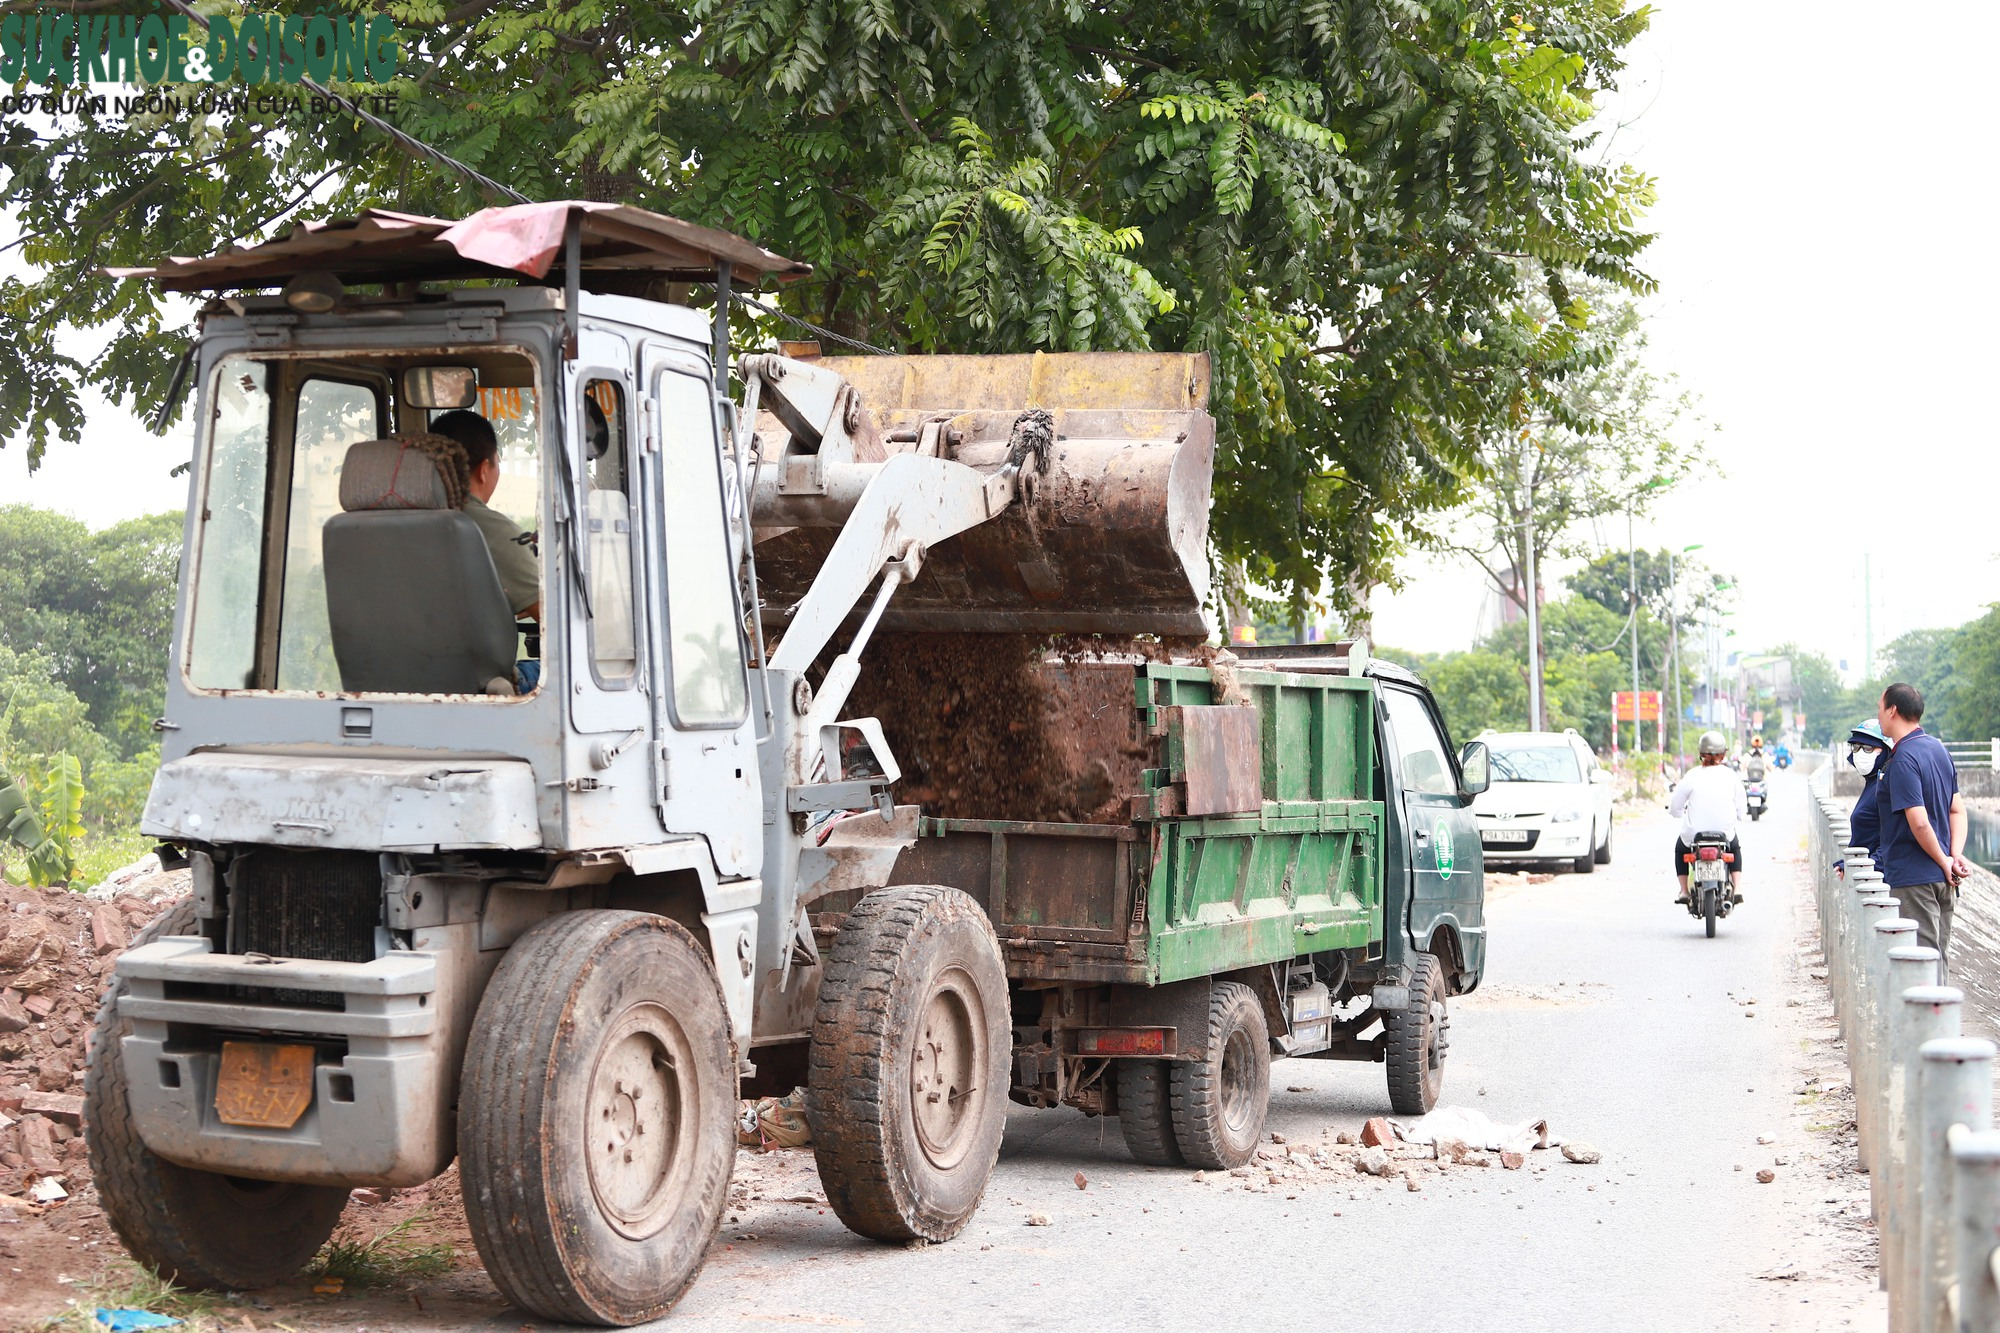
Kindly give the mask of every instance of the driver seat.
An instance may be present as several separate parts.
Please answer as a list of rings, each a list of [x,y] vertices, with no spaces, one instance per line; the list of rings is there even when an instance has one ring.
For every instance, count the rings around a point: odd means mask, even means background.
[[[494,678],[513,683],[517,648],[515,623],[483,534],[473,519],[449,505],[445,484],[429,456],[394,439],[359,442],[348,449],[339,480],[340,513],[325,522],[322,539],[329,628],[344,692],[482,694]]]

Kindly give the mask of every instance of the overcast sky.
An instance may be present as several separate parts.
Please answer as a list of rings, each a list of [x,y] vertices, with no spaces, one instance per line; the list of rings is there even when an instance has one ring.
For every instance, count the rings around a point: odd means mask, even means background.
[[[1657,177],[1660,199],[1650,219],[1659,237],[1641,261],[1662,286],[1649,305],[1652,363],[1700,395],[1724,478],[1701,478],[1659,506],[1658,521],[1640,526],[1643,546],[1705,545],[1701,556],[1740,585],[1732,646],[1755,650],[1792,639],[1861,668],[1864,555],[1871,558],[1875,647],[1907,629],[1958,624],[2000,598],[2000,529],[1986,509],[1999,490],[1990,323],[2000,272],[1994,238],[1991,64],[2000,10],[1982,3],[1924,3],[1893,10],[1855,3],[1783,4],[1768,0],[1663,0],[1607,117],[1623,122],[1612,151]],[[1379,642],[1432,651],[1466,646],[1481,596],[1477,573],[1414,565],[1413,587],[1378,607]],[[1623,546],[1623,522],[1605,536]]]
[[[1894,11],[1857,3],[1784,4],[1771,0],[1663,0],[1607,119],[1624,123],[1610,148],[1658,178],[1660,200],[1650,220],[1659,237],[1642,261],[1662,286],[1649,305],[1653,364],[1699,395],[1725,477],[1698,477],[1640,529],[1642,545],[1704,545],[1703,557],[1740,585],[1732,646],[1755,650],[1793,639],[1861,668],[1864,560],[1872,561],[1874,642],[1878,648],[1904,629],[1961,623],[2000,598],[2000,529],[1986,507],[2000,490],[1988,327],[2000,276],[1993,231],[1990,65],[2000,8],[1935,0]],[[58,447],[31,479],[18,441],[0,450],[0,495],[73,512],[96,526],[184,503],[185,485],[167,474],[188,453],[185,436],[157,441],[125,414],[96,403],[84,444]],[[1468,645],[1483,592],[1476,570],[1411,564],[1411,588],[1380,600],[1377,640],[1427,651]],[[1603,536],[1623,545],[1622,522]]]

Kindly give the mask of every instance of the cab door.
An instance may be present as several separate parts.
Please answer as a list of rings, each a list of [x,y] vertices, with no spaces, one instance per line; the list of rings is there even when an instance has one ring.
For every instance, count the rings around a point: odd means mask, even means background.
[[[1385,680],[1380,690],[1388,756],[1398,781],[1390,798],[1399,804],[1408,852],[1407,939],[1412,948],[1426,950],[1441,926],[1453,928],[1463,942],[1466,968],[1476,975],[1484,966],[1483,863],[1479,834],[1471,809],[1460,800],[1458,766],[1429,700],[1420,692]]]
[[[660,763],[657,802],[665,832],[705,836],[719,872],[726,877],[756,875],[762,863],[762,811],[743,617],[735,577],[740,510],[721,447],[718,406],[706,362],[671,347],[648,345],[642,369],[650,404],[642,485],[657,516],[654,561],[658,574],[651,633]]]

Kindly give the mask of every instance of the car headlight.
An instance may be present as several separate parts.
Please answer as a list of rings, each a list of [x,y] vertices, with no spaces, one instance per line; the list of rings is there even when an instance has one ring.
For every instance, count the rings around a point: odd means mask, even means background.
[[[1555,824],[1578,822],[1583,818],[1583,811],[1575,809],[1553,811],[1550,821]]]

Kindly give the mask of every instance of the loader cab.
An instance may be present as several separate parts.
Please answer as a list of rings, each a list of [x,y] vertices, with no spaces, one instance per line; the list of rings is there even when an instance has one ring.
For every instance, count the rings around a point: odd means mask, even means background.
[[[301,357],[246,351],[216,357],[207,378],[199,506],[192,528],[187,629],[176,664],[183,688],[203,694],[473,696],[511,703],[538,690],[540,629],[510,597],[499,569],[542,580],[545,397],[535,359],[525,348],[480,352],[358,350]],[[422,438],[445,411],[475,411],[494,428],[498,478],[490,507],[519,530],[519,551],[501,551],[468,513],[467,469],[446,448],[426,453]]]
[[[409,841],[428,850],[615,850],[688,838],[706,878],[755,875],[761,849],[748,639],[735,573],[746,532],[732,482],[702,316],[691,309],[583,292],[571,357],[560,293],[531,288],[352,299],[339,310],[300,317],[273,296],[240,298],[207,314],[199,347],[194,475],[164,749],[170,788],[189,752],[291,751],[399,764],[434,757],[510,772],[511,814],[480,827],[410,828]],[[231,819],[210,792],[158,802],[160,835],[212,842],[224,818],[234,839],[382,849],[384,811],[299,792],[242,801]],[[496,451],[483,503],[453,444],[431,430],[448,414],[472,413],[492,427]]]

